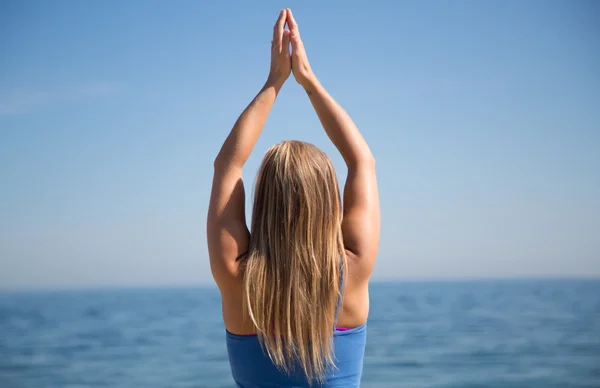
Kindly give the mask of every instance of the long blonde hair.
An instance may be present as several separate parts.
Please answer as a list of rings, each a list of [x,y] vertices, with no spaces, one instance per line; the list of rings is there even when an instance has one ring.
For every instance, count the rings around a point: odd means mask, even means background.
[[[338,304],[341,299],[341,279],[346,263],[341,231],[342,206],[336,174],[332,163],[325,153],[314,145],[298,141],[287,141],[270,147],[263,160],[256,181],[249,250],[244,265],[244,292],[246,313],[253,322],[262,345],[275,365],[282,370],[292,373],[297,365],[303,369],[309,381],[320,380],[325,376],[329,367],[334,366],[333,354],[333,335]]]

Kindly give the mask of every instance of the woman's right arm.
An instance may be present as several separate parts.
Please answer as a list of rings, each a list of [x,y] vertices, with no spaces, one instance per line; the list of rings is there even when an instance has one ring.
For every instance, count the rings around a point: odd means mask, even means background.
[[[374,158],[366,142],[350,117],[342,108],[315,79],[305,89],[320,120],[329,137],[339,151],[346,163],[348,170],[343,197],[343,213],[342,230],[345,247],[351,257],[356,257],[358,271],[354,274],[364,280],[369,278],[374,266],[379,243],[380,231],[380,211]]]
[[[373,269],[378,249],[380,232],[380,216],[378,192],[375,169],[375,160],[366,142],[350,117],[344,110],[329,94],[318,81],[310,67],[297,25],[290,10],[288,9],[287,21],[289,26],[292,46],[292,68],[294,76],[299,84],[304,88],[327,134],[344,159],[348,169],[348,173],[344,191],[344,215],[342,223],[342,229],[345,247],[350,257],[356,259],[358,271],[354,275],[367,281]]]

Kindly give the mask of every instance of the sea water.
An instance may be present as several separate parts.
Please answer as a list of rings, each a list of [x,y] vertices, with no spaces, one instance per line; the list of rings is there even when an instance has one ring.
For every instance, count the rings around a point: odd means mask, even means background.
[[[372,283],[370,290],[371,309],[362,383],[362,387],[542,387],[600,387],[600,280],[481,280],[473,281]],[[22,292],[0,292],[0,388],[147,387],[234,387],[227,359],[219,293],[215,287],[191,288],[118,289]]]

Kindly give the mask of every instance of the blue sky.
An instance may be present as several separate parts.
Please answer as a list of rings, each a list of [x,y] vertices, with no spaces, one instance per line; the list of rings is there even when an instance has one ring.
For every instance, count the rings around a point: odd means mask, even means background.
[[[258,91],[267,76],[272,26],[281,7],[293,8],[315,73],[356,121],[377,158],[382,212],[382,237],[374,279],[554,276],[600,276],[600,26],[600,5],[592,1],[326,2],[262,2],[132,1],[80,2],[4,1],[0,9],[0,287],[129,286],[211,282],[205,239],[205,222],[214,156],[240,112]],[[302,89],[290,78],[280,95],[243,176],[249,196],[260,159],[269,146],[284,139],[299,139],[317,144],[333,158],[341,180],[346,177],[342,160],[328,141]]]

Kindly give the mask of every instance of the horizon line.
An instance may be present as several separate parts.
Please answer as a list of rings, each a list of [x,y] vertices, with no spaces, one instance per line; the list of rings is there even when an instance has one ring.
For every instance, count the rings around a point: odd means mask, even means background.
[[[136,284],[92,284],[88,285],[78,284],[71,285],[67,284],[47,285],[42,285],[38,286],[25,284],[5,287],[0,285],[0,293],[58,292],[97,291],[142,290],[191,289],[213,289],[218,290],[217,285],[213,282],[200,282],[163,283],[147,284],[140,283]],[[377,278],[369,280],[370,285],[385,285],[403,283],[457,283],[505,281],[600,281],[600,274],[581,274],[577,275],[525,275],[503,276],[476,276],[454,277],[410,277],[388,278]]]

